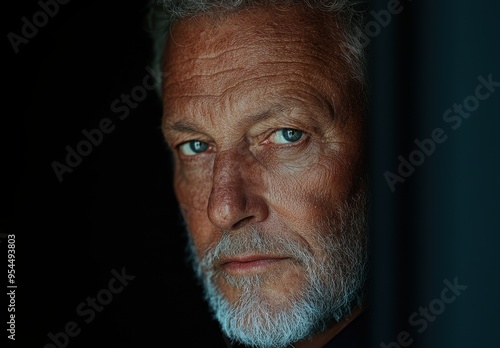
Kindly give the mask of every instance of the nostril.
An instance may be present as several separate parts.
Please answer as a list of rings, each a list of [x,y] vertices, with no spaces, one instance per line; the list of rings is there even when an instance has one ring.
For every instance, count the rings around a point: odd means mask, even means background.
[[[232,229],[235,230],[236,230],[243,227],[252,220],[253,216],[249,216],[240,220],[234,224]]]

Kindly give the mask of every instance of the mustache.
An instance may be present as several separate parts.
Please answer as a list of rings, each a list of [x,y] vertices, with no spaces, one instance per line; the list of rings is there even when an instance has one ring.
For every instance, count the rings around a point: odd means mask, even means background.
[[[255,226],[248,226],[245,230],[233,231],[221,231],[221,237],[218,242],[205,250],[199,265],[206,270],[212,270],[220,265],[220,260],[230,257],[255,254],[274,255],[278,255],[292,258],[300,263],[304,263],[313,256],[313,251],[309,245],[302,240],[295,237],[297,234],[281,230],[278,232],[270,231],[265,231]]]

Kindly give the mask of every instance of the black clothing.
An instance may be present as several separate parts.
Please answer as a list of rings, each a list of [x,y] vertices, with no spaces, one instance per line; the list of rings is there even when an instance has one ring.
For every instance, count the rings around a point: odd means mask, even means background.
[[[364,311],[335,336],[335,337],[326,344],[323,348],[363,348],[367,347],[368,339],[367,340],[368,328],[368,314]]]

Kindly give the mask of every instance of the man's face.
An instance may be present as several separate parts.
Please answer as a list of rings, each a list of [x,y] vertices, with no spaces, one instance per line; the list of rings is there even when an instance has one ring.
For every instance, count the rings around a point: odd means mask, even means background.
[[[343,293],[359,290],[364,262],[364,218],[365,212],[363,123],[360,88],[349,73],[349,68],[341,58],[340,37],[326,33],[325,25],[312,23],[308,18],[309,12],[298,6],[285,10],[255,9],[218,18],[205,16],[181,21],[174,26],[167,48],[163,69],[166,74],[163,87],[164,116],[163,125],[164,133],[175,158],[174,187],[187,226],[199,275],[204,282],[209,299],[218,319],[240,327],[226,330],[244,330],[267,317],[281,320],[298,303],[328,301],[341,314],[353,296]],[[325,329],[312,325],[306,331]],[[326,298],[312,300],[316,295]]]

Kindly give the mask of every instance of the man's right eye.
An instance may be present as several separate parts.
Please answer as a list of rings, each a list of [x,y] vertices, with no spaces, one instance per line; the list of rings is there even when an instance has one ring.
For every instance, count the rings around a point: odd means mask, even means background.
[[[208,143],[203,142],[196,140],[192,140],[194,141],[189,141],[179,145],[179,149],[183,155],[188,156],[192,156],[205,152],[208,148]]]

